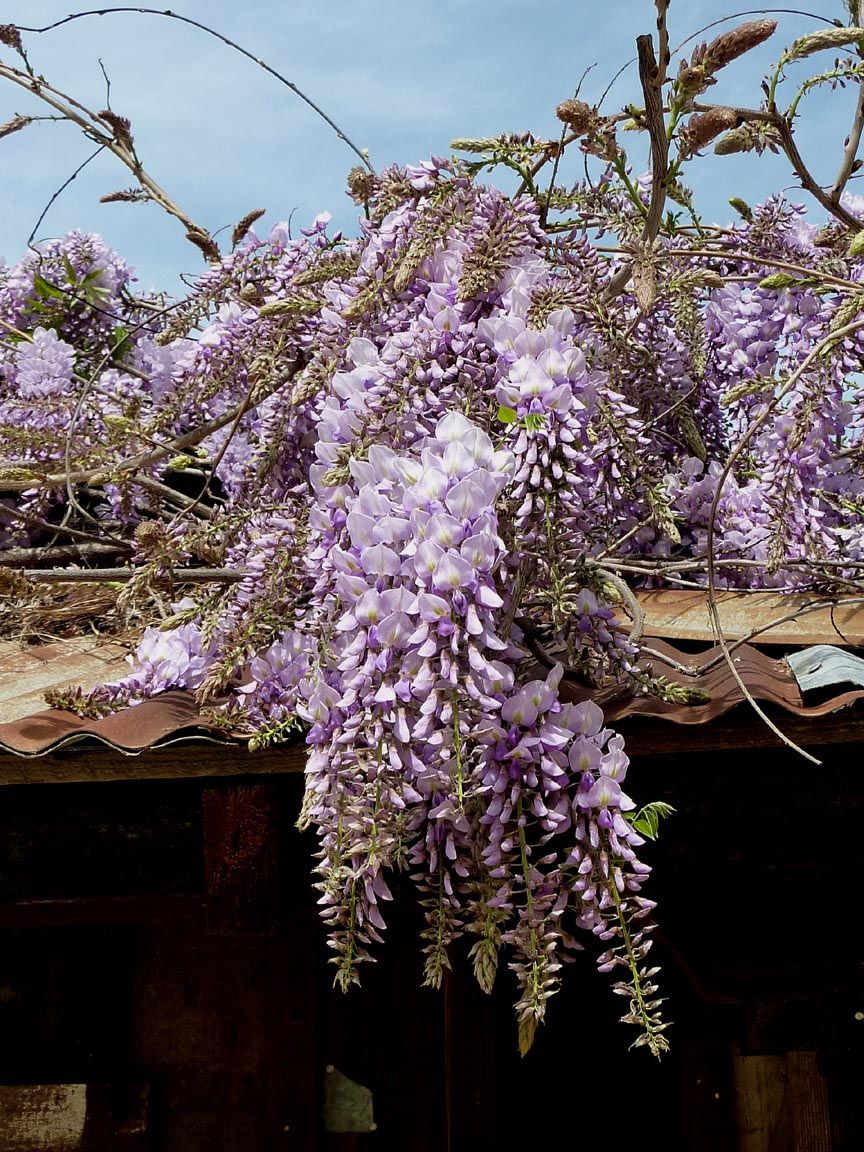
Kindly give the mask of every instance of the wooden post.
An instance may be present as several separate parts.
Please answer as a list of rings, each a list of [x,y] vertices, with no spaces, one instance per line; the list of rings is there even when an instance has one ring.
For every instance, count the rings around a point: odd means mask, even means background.
[[[816,1053],[812,1051],[791,1051],[784,1054],[735,1055],[736,1098],[739,1133],[738,1152],[832,1152],[833,1147],[826,1081],[819,1072]]]
[[[786,1054],[787,1085],[786,1089],[792,1129],[794,1136],[794,1152],[832,1152],[832,1140],[827,1085],[818,1068],[816,1052],[811,1051],[793,1051]]]
[[[265,783],[233,784],[205,789],[202,794],[208,931],[217,935],[254,934],[272,935],[276,931],[279,909],[278,858],[279,841],[276,805],[272,785]]]

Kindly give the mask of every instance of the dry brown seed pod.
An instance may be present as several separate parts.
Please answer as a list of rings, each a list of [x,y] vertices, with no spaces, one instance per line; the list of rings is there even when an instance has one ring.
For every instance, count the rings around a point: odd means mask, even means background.
[[[740,123],[740,116],[734,109],[727,107],[715,107],[704,113],[698,114],[691,117],[685,130],[682,134],[687,153],[691,154],[696,153],[722,133],[738,127]]]
[[[19,30],[15,25],[9,24],[0,24],[0,43],[9,47],[19,53],[23,53],[23,46]]]
[[[231,242],[232,251],[241,242],[248,232],[252,225],[264,215],[266,210],[262,208],[253,210],[244,215],[235,227],[232,233]]]
[[[708,44],[705,54],[705,65],[709,71],[716,72],[765,41],[772,36],[777,26],[777,22],[768,18],[745,22],[728,32],[722,34]]]
[[[19,131],[32,122],[32,117],[27,117],[17,114],[8,121],[0,125],[0,139]]]
[[[583,133],[589,131],[596,119],[596,114],[590,106],[581,100],[569,99],[559,104],[556,108],[556,117],[577,133]]]

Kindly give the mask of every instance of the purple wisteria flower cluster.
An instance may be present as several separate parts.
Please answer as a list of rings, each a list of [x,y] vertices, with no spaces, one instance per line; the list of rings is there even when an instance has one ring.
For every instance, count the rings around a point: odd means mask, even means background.
[[[246,238],[178,303],[135,297],[130,270],[96,238],[73,233],[0,270],[0,548],[35,553],[72,540],[85,561],[96,544],[131,576],[119,600],[148,618],[131,675],[117,684],[56,702],[102,712],[175,688],[195,693],[212,720],[257,746],[305,738],[309,751],[301,825],[318,833],[315,878],[339,984],[348,987],[384,937],[387,904],[402,887],[414,887],[422,909],[424,979],[435,986],[463,949],[487,991],[503,959],[516,979],[520,1044],[527,1051],[572,950],[595,943],[600,969],[620,973],[628,1020],[655,1054],[666,1046],[649,951],[653,902],[645,896],[644,823],[623,786],[629,758],[589,695],[610,684],[663,693],[664,679],[644,663],[627,623],[634,583],[705,586],[711,552],[715,585],[840,592],[856,586],[864,560],[861,371],[864,306],[860,258],[830,244],[796,207],[776,198],[692,248],[681,236],[660,237],[639,285],[612,293],[622,254],[601,255],[593,240],[598,213],[625,233],[643,220],[611,168],[602,182],[567,193],[577,215],[548,235],[539,203],[477,184],[472,166],[438,158],[415,167],[352,175],[352,194],[368,210],[355,240],[332,232],[326,213],[293,237],[287,224]]]

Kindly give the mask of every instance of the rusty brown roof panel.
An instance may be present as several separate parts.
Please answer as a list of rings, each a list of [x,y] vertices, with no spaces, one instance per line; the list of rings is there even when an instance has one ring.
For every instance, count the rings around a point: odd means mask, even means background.
[[[752,638],[756,643],[798,647],[819,644],[830,644],[840,647],[864,647],[864,600],[850,598],[850,603],[829,603],[826,598],[810,595],[734,591],[717,593],[718,608],[725,638],[731,641]],[[696,590],[663,589],[637,592],[637,598],[645,613],[645,636],[675,640],[698,641],[712,643],[717,639],[709,615],[707,593]]]
[[[96,721],[52,709],[0,725],[0,750],[23,756],[41,756],[89,738],[130,756],[177,740],[198,738],[226,742],[226,734],[216,731],[200,714],[192,693],[172,691]],[[657,718],[688,727],[708,724],[745,702],[745,696],[718,646],[698,654],[685,653],[665,641],[652,641],[641,665],[650,673],[707,694],[706,703],[673,703],[648,694],[634,694],[630,689],[593,689],[571,681],[563,684],[563,696],[574,701],[592,698],[600,704],[610,724],[631,717]],[[864,698],[864,688],[846,690],[819,701],[805,700],[788,664],[749,645],[741,645],[732,651],[736,669],[750,694],[759,702],[771,704],[799,717],[817,719],[850,706]]]
[[[640,664],[650,673],[707,695],[707,701],[687,704],[675,703],[647,694],[636,695],[630,689],[594,691],[573,683],[568,686],[568,698],[575,700],[591,697],[600,704],[608,721],[612,723],[625,717],[638,715],[666,719],[678,725],[701,725],[709,723],[747,700],[719,645],[699,654],[684,653],[664,641],[654,641],[647,646],[659,655],[646,654]],[[826,700],[806,701],[788,664],[749,645],[740,645],[731,652],[737,672],[750,695],[759,702],[773,704],[787,712],[815,719],[848,707],[864,697],[864,689],[853,689],[837,693]]]
[[[201,717],[194,696],[184,691],[171,691],[101,719],[82,718],[61,710],[46,710],[8,724],[0,724],[0,750],[26,756],[37,756],[56,751],[73,743],[90,739],[131,756],[179,739],[206,738],[224,742],[225,738],[209,726]]]
[[[200,738],[225,742],[227,735],[208,724],[189,693],[173,691],[98,721],[55,710],[44,711],[43,691],[73,683],[88,686],[118,678],[125,670],[123,647],[94,639],[59,642],[23,650],[0,643],[0,750],[27,757],[40,756],[88,739],[131,756],[176,740]],[[711,641],[705,593],[685,591],[655,591],[638,593],[646,614],[643,667],[652,675],[701,690],[708,701],[693,704],[673,703],[625,689],[594,690],[570,681],[566,693],[572,701],[592,697],[603,707],[610,724],[629,716],[662,719],[681,726],[705,725],[745,702],[745,696],[717,646],[697,654],[680,650],[672,641]],[[825,642],[864,647],[864,609],[854,604],[806,612],[815,602],[812,598],[783,596],[773,593],[720,593],[723,624],[730,642],[772,622],[776,625],[757,639],[799,648]],[[732,650],[736,669],[753,698],[801,718],[814,720],[855,704],[864,697],[864,689],[857,687],[818,697],[803,695],[788,664],[750,644],[740,644]],[[797,619],[774,623],[797,612]]]

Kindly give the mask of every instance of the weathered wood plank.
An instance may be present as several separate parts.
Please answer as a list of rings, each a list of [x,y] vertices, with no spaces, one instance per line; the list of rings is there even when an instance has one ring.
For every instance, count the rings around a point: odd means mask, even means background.
[[[289,929],[266,943],[266,977],[262,991],[267,1003],[267,1027],[261,1039],[262,1072],[261,1079],[265,1097],[266,1142],[259,1152],[316,1152],[320,1143],[321,1092],[318,1048],[321,1023],[317,987],[322,959],[318,945],[320,938],[319,924],[293,915]]]
[[[468,1149],[483,1148],[488,1137],[490,1102],[495,1099],[497,1059],[495,1005],[491,996],[482,992],[465,962],[446,974],[442,1004],[446,1116],[448,1147]]]
[[[87,1086],[83,1084],[65,1085],[40,1085],[0,1086],[0,1152],[74,1152],[81,1150],[87,1111]]]
[[[145,1152],[147,1145],[149,1088],[146,1084],[113,1085],[50,1084],[36,1085],[0,1086],[0,1152]]]
[[[267,783],[226,785],[205,789],[202,794],[208,930],[220,936],[244,933],[271,934],[276,931],[279,898],[278,855],[279,842],[276,799],[272,787]]]
[[[827,1084],[818,1067],[816,1051],[796,1051],[786,1053],[787,1095],[787,1105],[790,1110],[791,1127],[794,1135],[794,1152],[832,1152],[832,1136]]]
[[[779,1128],[786,1090],[786,1061],[784,1055],[746,1055],[736,1052],[734,1059],[735,1096],[738,1130],[738,1152],[776,1152],[783,1141]]]
[[[859,603],[832,605],[829,598],[812,595],[792,595],[775,592],[722,591],[717,594],[718,609],[725,636],[730,641],[750,635],[756,629],[767,629],[758,636],[759,642],[783,645],[806,645],[825,643],[837,646],[864,646],[864,610]],[[713,642],[716,636],[709,611],[706,592],[680,589],[638,591],[637,596],[646,616],[645,635],[669,639]]]
[[[0,785],[101,782],[146,779],[175,779],[209,777],[232,777],[302,773],[305,767],[306,751],[304,744],[288,745],[251,753],[244,746],[220,744],[202,741],[173,744],[165,748],[151,749],[140,755],[130,755],[91,743],[41,757],[25,758],[9,753],[0,753]]]

